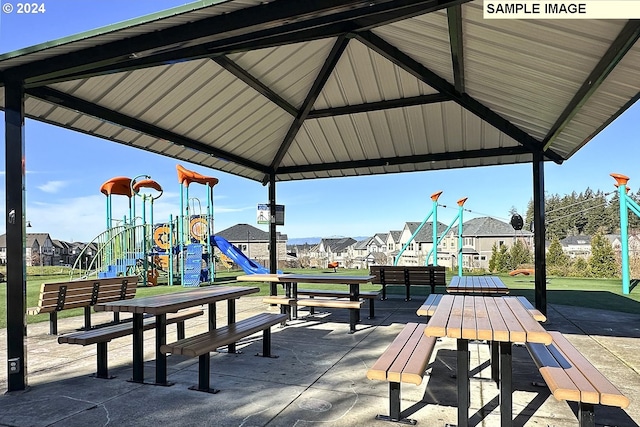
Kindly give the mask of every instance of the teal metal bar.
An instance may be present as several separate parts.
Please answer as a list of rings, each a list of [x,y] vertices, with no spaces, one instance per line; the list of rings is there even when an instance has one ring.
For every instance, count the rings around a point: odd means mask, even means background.
[[[434,201],[432,196],[433,204],[433,219],[432,236],[433,246],[432,250],[433,256],[432,263],[433,267],[438,265],[437,255],[437,251],[438,239],[437,240],[438,232],[437,206],[437,197]],[[424,262],[428,262],[428,258]]]
[[[433,202],[433,206],[431,211],[422,222],[415,231],[407,242],[401,249],[396,257],[394,261],[394,266],[398,265],[398,263],[403,253],[414,239],[422,228],[437,209],[437,201],[439,197],[442,193],[442,191],[432,194],[431,198]]]
[[[173,216],[174,215],[170,214],[169,223],[169,281],[168,285],[173,287],[174,273],[174,257],[173,250],[174,242],[173,235],[174,231],[173,220]]]
[[[626,185],[629,179],[628,177],[618,174],[610,174],[617,182],[620,204],[620,218],[621,246],[622,268],[622,286],[623,294],[630,294],[630,272],[629,265],[628,242],[628,208],[627,204],[629,200],[627,194],[627,189]]]
[[[463,198],[458,201],[459,211],[458,215],[459,219],[458,238],[458,276],[462,277],[463,273],[463,257],[463,206],[467,199],[468,198]]]

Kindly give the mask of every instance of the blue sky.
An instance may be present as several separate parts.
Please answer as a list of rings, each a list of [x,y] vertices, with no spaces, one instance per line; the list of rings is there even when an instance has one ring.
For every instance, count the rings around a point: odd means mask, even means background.
[[[277,187],[278,203],[286,205],[285,226],[277,228],[291,237],[365,236],[400,229],[406,221],[422,221],[431,210],[430,194],[442,190],[441,203],[450,207],[439,209],[439,220],[448,224],[457,213],[456,200],[467,196],[465,219],[487,215],[508,221],[510,208],[514,207],[524,215],[528,201],[532,199],[532,169],[531,164],[364,177],[321,179],[311,181],[279,183]],[[27,121],[26,131],[27,199],[27,218],[33,226],[27,232],[48,232],[55,239],[88,241],[105,229],[105,198],[99,191],[100,185],[111,177],[149,175],[163,186],[164,194],[155,204],[155,219],[159,220],[179,212],[179,189],[175,167],[175,160],[33,121]],[[35,15],[0,14],[0,54],[187,3],[175,0],[47,0],[44,13]],[[546,163],[546,193],[561,195],[590,188],[608,192],[614,189],[610,172],[622,173],[632,178],[628,185],[634,193],[640,185],[640,145],[638,141],[638,124],[640,120],[640,105],[635,105],[602,132],[562,166]],[[256,204],[268,202],[268,189],[261,184],[217,171],[182,163],[186,167],[221,180],[215,189],[215,230],[221,230],[238,223],[256,224]],[[0,198],[5,199],[4,166],[4,150],[0,150],[1,179]],[[204,207],[207,197],[195,187],[189,195],[201,198]],[[114,207],[114,216],[121,217],[127,210],[121,205]],[[4,120],[1,112],[0,135],[4,136]],[[4,233],[5,223],[1,222],[0,233]]]

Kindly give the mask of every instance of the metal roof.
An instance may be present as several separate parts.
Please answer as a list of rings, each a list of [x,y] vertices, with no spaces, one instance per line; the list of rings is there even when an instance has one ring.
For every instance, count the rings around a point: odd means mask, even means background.
[[[8,81],[23,80],[27,97],[24,114],[28,117],[265,183],[273,175],[279,181],[417,171],[532,162],[532,153],[544,151],[545,158],[561,164],[638,99],[640,92],[636,70],[640,69],[639,20],[483,20],[481,1],[448,0],[370,0],[199,1],[157,14],[0,56],[0,105],[4,108],[4,86]]]

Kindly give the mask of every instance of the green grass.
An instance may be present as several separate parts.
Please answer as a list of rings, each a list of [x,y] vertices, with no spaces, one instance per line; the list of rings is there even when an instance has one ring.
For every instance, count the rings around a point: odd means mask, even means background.
[[[614,311],[633,313],[640,313],[640,288],[632,288],[630,295],[623,295],[620,279],[601,279],[579,278],[547,277],[547,303],[552,304],[559,304],[604,309]],[[37,306],[40,286],[45,282],[56,282],[68,280],[68,270],[57,267],[29,267],[27,271],[27,307]],[[535,298],[533,276],[517,276],[499,275],[511,291],[511,295],[523,295],[533,302]],[[241,271],[219,271],[216,275],[215,284],[246,285],[260,287],[260,292],[254,295],[269,295],[270,284],[261,282],[236,282],[234,278],[245,273]],[[286,272],[307,274],[368,275],[368,270],[339,269],[335,274],[333,269],[286,269]],[[136,293],[137,297],[182,291],[187,289],[180,286],[139,287]],[[1,283],[0,288],[0,328],[6,328],[6,283]],[[429,287],[412,287],[412,298],[417,299],[429,294]],[[83,309],[59,311],[58,317],[63,318],[83,315]],[[27,316],[28,323],[48,321],[48,313],[34,316]],[[322,285],[313,284],[314,288],[346,290],[344,285]],[[366,284],[361,286],[361,290],[379,290],[379,285]],[[404,287],[391,287],[387,291],[391,293],[404,294]],[[448,278],[454,274],[448,272]],[[438,289],[442,294],[445,289]]]

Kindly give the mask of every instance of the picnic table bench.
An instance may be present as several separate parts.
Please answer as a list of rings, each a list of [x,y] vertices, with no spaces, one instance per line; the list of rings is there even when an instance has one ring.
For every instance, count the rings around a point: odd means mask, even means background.
[[[580,427],[595,427],[594,405],[598,404],[619,407],[623,409],[629,406],[629,399],[625,396],[572,345],[560,332],[551,331],[552,343],[548,345],[536,343],[527,343],[526,345],[539,371],[554,397],[558,400],[578,402],[578,418]]]
[[[426,336],[424,332],[427,325],[416,323],[407,323],[403,329],[385,351],[367,372],[367,379],[389,381],[389,415],[376,415],[375,419],[388,421],[399,422],[406,424],[416,424],[415,420],[402,418],[400,406],[400,387],[401,383],[420,385],[424,376],[436,342],[436,338]]]
[[[193,390],[215,393],[219,391],[210,387],[210,352],[216,351],[218,347],[235,344],[238,340],[263,330],[263,353],[258,355],[265,357],[272,357],[271,352],[271,327],[286,320],[286,314],[262,313],[252,317],[211,330],[192,337],[180,339],[173,343],[161,345],[160,351],[165,354],[183,355],[189,357],[199,357],[198,374],[198,386],[188,387]],[[229,352],[236,352],[234,346],[234,350]]]
[[[370,281],[374,284],[380,284],[382,287],[382,300],[386,299],[386,285],[403,285],[406,289],[406,301],[411,300],[410,291],[411,286],[430,286],[432,295],[434,294],[436,285],[445,286],[446,282],[445,267],[441,266],[402,266],[380,265],[374,265],[370,267],[370,274],[375,277]]]
[[[325,298],[349,298],[349,292],[345,291],[321,289],[297,289],[297,296],[306,296],[312,299],[316,297]],[[375,310],[374,301],[379,295],[379,291],[359,291],[359,298],[368,301],[369,309],[369,317],[370,319],[375,317]],[[310,314],[314,314],[313,306],[310,306]]]
[[[84,330],[91,329],[91,308],[97,304],[113,301],[135,298],[138,279],[137,275],[104,279],[92,279],[52,283],[42,283],[40,291],[38,306],[27,309],[27,314],[32,315],[43,313],[49,313],[50,335],[57,335],[57,312],[64,310],[78,308],[84,308]],[[114,312],[114,323],[119,322],[119,314]]]
[[[493,295],[508,294],[509,290],[499,277],[493,276],[453,276],[446,288],[447,293]]]
[[[107,343],[114,339],[130,335],[133,333],[133,322],[124,322],[88,330],[66,334],[58,337],[58,343],[75,344],[85,346],[93,344],[97,344],[97,371],[95,375],[97,378],[110,379],[108,372],[108,360]],[[178,339],[185,338],[185,320],[203,315],[203,310],[197,309],[190,309],[167,315],[167,324],[176,324]],[[143,330],[147,330],[155,328],[155,317],[146,317],[143,322]]]

